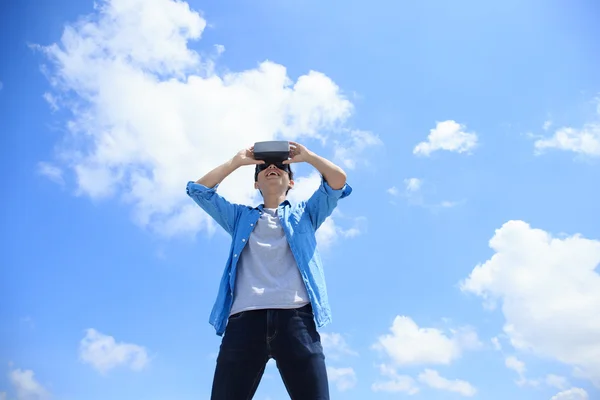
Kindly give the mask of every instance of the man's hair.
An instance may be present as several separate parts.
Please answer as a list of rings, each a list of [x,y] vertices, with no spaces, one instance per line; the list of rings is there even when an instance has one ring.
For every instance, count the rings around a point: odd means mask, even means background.
[[[294,174],[290,164],[289,166],[289,164],[287,165],[289,169],[288,174],[290,181],[294,180],[293,179]],[[258,164],[255,168],[255,173],[254,178],[256,183],[258,180],[258,175],[259,173]],[[286,195],[287,195],[290,189],[289,187],[287,191],[286,190]],[[262,196],[262,191],[261,194]]]

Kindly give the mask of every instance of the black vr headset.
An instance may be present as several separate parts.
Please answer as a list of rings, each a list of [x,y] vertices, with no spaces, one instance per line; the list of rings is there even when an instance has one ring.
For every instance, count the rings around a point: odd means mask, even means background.
[[[257,164],[255,170],[255,181],[257,178],[259,173],[273,164],[278,168],[289,173],[290,169],[288,164],[283,164],[282,162],[289,159],[290,150],[289,141],[264,141],[254,143],[254,158],[257,160],[262,160],[266,162],[263,164]]]

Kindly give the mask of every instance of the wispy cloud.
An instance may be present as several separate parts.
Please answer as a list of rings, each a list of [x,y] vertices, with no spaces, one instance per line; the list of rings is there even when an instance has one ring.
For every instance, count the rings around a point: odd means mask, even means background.
[[[40,162],[38,165],[38,172],[42,175],[46,177],[57,184],[64,185],[63,173],[62,169],[50,163],[44,162]]]
[[[525,374],[527,369],[526,368],[525,363],[513,355],[512,355],[505,358],[505,366],[510,369],[514,371],[519,375],[519,379],[515,381],[518,386],[539,386],[540,381],[526,378]]]
[[[337,208],[330,217],[328,217],[318,230],[316,235],[319,246],[325,248],[330,247],[339,238],[352,238],[360,235],[364,228],[365,219],[361,217],[347,217]],[[288,199],[293,202],[297,202],[307,200],[318,188],[321,183],[322,178],[318,172],[314,172],[309,175],[304,177],[296,178],[294,188],[289,192]],[[350,223],[348,227],[348,220]]]
[[[502,350],[502,347],[498,338],[499,337],[493,337],[491,340],[493,346],[495,350],[499,351]]]
[[[506,357],[505,362],[506,367],[516,372],[521,376],[523,376],[526,370],[525,364],[515,356],[508,356],[510,357]]]
[[[600,98],[597,102],[596,112],[591,121],[586,123],[581,128],[567,127],[562,127],[556,130],[552,136],[538,139],[534,142],[535,154],[539,155],[544,153],[547,149],[553,149],[572,152],[582,155],[596,157],[600,156]],[[550,121],[545,121],[543,128],[546,132],[551,126]]]
[[[424,181],[419,178],[413,177],[411,178],[404,179],[404,189],[400,190],[395,186],[390,187],[386,191],[389,195],[395,198],[403,198],[411,205],[427,208],[433,211],[455,207],[466,202],[465,200],[459,201],[451,201],[445,200],[438,203],[429,204],[425,200],[425,194],[423,191]]]
[[[341,358],[345,356],[356,356],[359,354],[357,352],[350,348],[343,335],[336,333],[329,333],[325,332],[321,334],[321,341],[328,358],[336,360]]]
[[[342,163],[343,166],[349,169],[354,169],[359,164],[365,164],[366,162],[364,156],[365,151],[369,148],[382,145],[381,139],[376,135],[371,132],[356,130],[350,131],[349,136],[345,143],[336,140],[335,144],[334,159]]]
[[[466,381],[457,379],[453,380],[448,379],[441,376],[438,371],[427,369],[425,371],[419,374],[418,379],[420,382],[432,388],[445,391],[454,392],[462,395],[463,396],[470,397],[474,396],[477,392],[476,388],[470,383]]]
[[[355,372],[353,368],[346,367],[346,368],[327,367],[327,371],[329,380],[334,383],[339,391],[346,391],[355,387],[357,383],[357,377]]]
[[[569,384],[568,379],[562,376],[560,376],[552,374],[548,374],[545,379],[545,382],[548,386],[557,388],[562,390],[567,388]]]
[[[381,364],[379,367],[380,374],[387,379],[377,381],[371,385],[371,389],[376,392],[392,392],[390,393],[401,392],[410,395],[418,394],[420,390],[413,378],[407,375],[402,375],[398,374],[395,368],[385,364]]]
[[[50,107],[53,111],[57,111],[59,109],[58,102],[57,98],[51,93],[49,92],[45,92],[47,93],[44,93],[43,97],[46,101]]]
[[[328,248],[339,238],[353,238],[359,236],[361,233],[364,219],[360,218],[354,218],[354,226],[346,228],[343,228],[338,225],[337,218],[334,219],[338,213],[334,213],[333,215],[327,218],[316,233],[316,238],[320,247],[324,248]]]
[[[422,183],[421,179],[415,178],[408,178],[410,179],[405,179],[404,184],[405,182],[406,190],[409,192],[415,192],[420,190]]]
[[[576,153],[591,156],[600,156],[600,124],[596,123],[590,123],[578,129],[569,127],[559,128],[550,138],[540,139],[535,141],[534,145],[537,155],[541,154],[548,149],[554,149],[566,151],[570,151]]]

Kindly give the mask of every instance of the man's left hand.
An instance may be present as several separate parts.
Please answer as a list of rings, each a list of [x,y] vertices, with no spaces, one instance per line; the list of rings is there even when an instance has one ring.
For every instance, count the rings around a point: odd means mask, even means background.
[[[283,164],[288,164],[302,162],[309,162],[313,154],[313,153],[304,146],[298,143],[290,141],[290,159],[283,161]]]

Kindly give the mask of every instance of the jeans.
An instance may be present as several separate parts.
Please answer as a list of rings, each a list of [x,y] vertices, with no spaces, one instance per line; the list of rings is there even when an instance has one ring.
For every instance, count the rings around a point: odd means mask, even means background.
[[[229,319],[221,344],[214,376],[211,400],[247,400],[252,399],[261,380],[267,362],[271,357],[275,360],[284,384],[292,400],[329,400],[328,381],[323,350],[317,330],[311,304],[297,309],[275,309],[247,311],[232,315]]]

